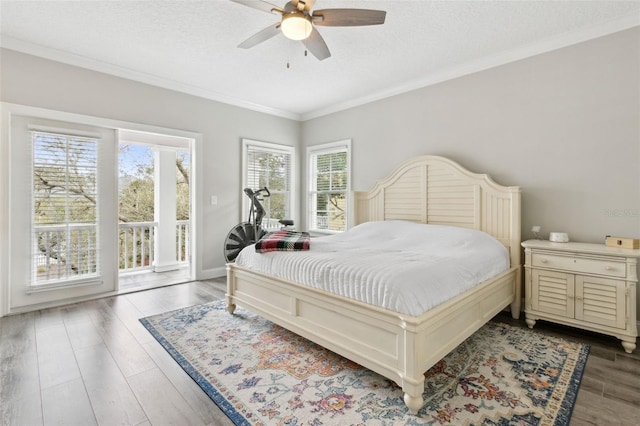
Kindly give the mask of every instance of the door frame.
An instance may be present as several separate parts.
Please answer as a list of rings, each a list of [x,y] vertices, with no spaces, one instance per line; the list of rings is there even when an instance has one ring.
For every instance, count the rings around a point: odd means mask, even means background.
[[[118,291],[74,298],[29,306],[28,308],[12,309],[10,297],[10,264],[9,260],[11,227],[10,195],[12,190],[10,170],[11,123],[13,115],[61,121],[110,129],[117,131],[122,129],[180,137],[192,140],[190,151],[191,157],[191,172],[192,178],[190,196],[191,210],[190,214],[191,226],[191,273],[196,280],[202,276],[202,241],[199,230],[202,229],[202,146],[202,134],[194,132],[92,116],[4,102],[0,102],[0,266],[0,316],[40,309],[118,294]]]
[[[157,157],[158,151],[163,151],[167,150],[175,152],[182,151],[188,151],[189,159],[189,165],[191,162],[193,139],[183,138],[179,138],[173,135],[133,131],[129,129],[121,129],[117,135],[117,142],[120,147],[124,144],[129,145],[143,146],[149,149],[153,154],[153,165],[156,172],[163,173],[162,166],[158,169]],[[151,271],[161,273],[172,270],[177,266],[178,261],[175,263],[167,265],[149,265]],[[192,222],[192,210],[191,205],[192,199],[191,195],[193,190],[193,179],[189,179],[189,229],[193,229]],[[193,279],[193,266],[191,249],[193,249],[189,243],[188,275],[189,280]],[[155,202],[158,203],[158,199],[162,199],[164,191],[161,188],[155,187]],[[156,234],[154,251],[156,255],[155,261],[157,261],[159,239]],[[163,224],[159,222],[156,229],[158,231],[163,228]],[[175,174],[175,163],[171,172]],[[156,178],[154,184],[158,185],[158,179]],[[128,271],[120,271],[120,274],[125,273]],[[156,203],[156,213],[159,206]],[[144,285],[140,288],[150,288]],[[167,284],[159,284],[160,287]],[[191,241],[191,234],[188,239]]]

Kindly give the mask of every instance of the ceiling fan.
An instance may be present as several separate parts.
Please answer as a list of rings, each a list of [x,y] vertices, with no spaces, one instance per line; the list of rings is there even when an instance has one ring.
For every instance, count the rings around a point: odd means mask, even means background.
[[[312,10],[315,0],[290,0],[281,8],[261,0],[230,0],[252,8],[281,15],[281,20],[277,24],[271,25],[257,33],[238,45],[238,47],[248,49],[277,35],[281,32],[288,38],[301,41],[310,52],[319,60],[323,60],[331,56],[330,52],[323,38],[314,26],[363,26],[384,24],[386,11],[363,9],[334,9]]]

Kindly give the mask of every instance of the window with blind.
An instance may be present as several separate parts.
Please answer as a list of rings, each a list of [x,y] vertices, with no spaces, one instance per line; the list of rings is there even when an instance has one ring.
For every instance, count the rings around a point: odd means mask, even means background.
[[[97,188],[98,146],[98,139],[94,138],[36,131],[31,131],[33,168],[32,179],[32,285],[59,285],[99,275],[99,257],[97,252],[98,232],[98,192]]]
[[[338,232],[346,230],[348,226],[349,209],[350,171],[350,140],[310,147],[307,154],[309,178],[308,185],[308,226],[310,230],[326,232]]]
[[[243,144],[243,188],[248,187],[255,191],[266,186],[271,193],[271,197],[264,197],[261,202],[266,210],[266,214],[262,224],[265,229],[274,230],[282,226],[277,222],[281,219],[292,219],[294,215],[294,185],[292,165],[294,156],[294,148],[276,144],[254,141],[244,139]],[[243,194],[243,213],[244,219],[248,217],[251,201]]]

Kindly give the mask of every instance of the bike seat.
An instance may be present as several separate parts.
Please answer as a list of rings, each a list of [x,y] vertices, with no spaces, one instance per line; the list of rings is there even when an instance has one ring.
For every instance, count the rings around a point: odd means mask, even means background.
[[[294,221],[290,219],[280,219],[279,222],[281,224],[284,226],[292,226],[294,225]]]

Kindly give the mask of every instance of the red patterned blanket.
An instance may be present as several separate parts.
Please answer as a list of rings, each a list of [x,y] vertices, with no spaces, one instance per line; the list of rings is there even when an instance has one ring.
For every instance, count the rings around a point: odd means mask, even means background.
[[[256,243],[255,248],[256,252],[261,253],[273,251],[292,251],[309,250],[310,242],[310,237],[308,232],[299,232],[284,230],[280,230],[266,235]]]

